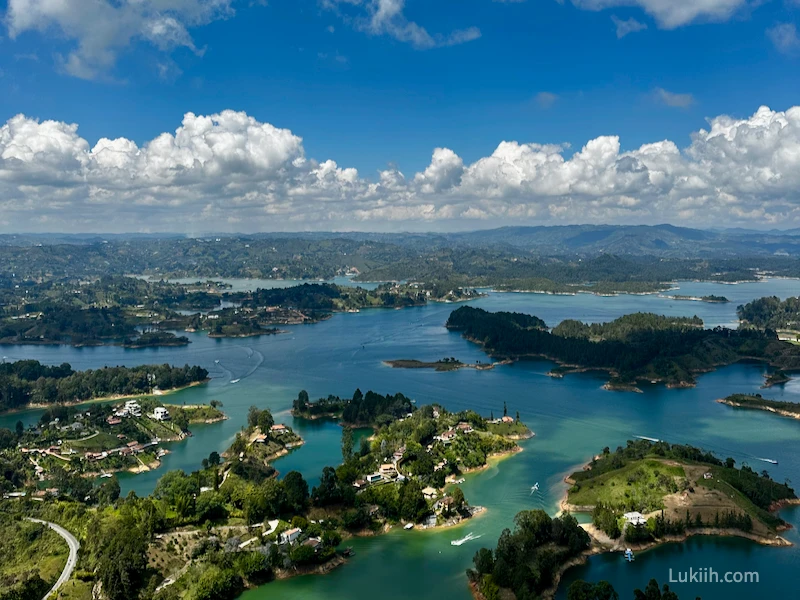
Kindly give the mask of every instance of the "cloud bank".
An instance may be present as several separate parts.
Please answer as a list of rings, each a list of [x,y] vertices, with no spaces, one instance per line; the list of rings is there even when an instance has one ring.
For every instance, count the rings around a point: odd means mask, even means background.
[[[187,113],[174,133],[163,133],[141,146],[128,139],[101,139],[93,146],[79,135],[77,125],[16,115],[0,127],[0,229],[7,231],[194,231],[470,229],[506,224],[600,222],[705,225],[800,226],[800,106],[779,113],[764,106],[746,120],[719,115],[691,136],[691,143],[682,150],[671,140],[658,141],[624,152],[616,135],[592,139],[575,153],[566,146],[502,141],[492,154],[468,164],[450,148],[435,148],[428,167],[410,177],[391,167],[370,178],[330,160],[317,161],[305,155],[302,137],[239,112],[228,111],[206,116]]]

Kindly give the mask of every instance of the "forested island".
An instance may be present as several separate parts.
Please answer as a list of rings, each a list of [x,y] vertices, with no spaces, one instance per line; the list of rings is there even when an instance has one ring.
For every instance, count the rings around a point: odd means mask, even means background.
[[[591,554],[621,551],[627,548],[642,549],[667,541],[676,541],[694,534],[739,535],[768,545],[790,545],[775,533],[788,526],[772,512],[782,504],[798,501],[790,485],[775,483],[765,471],[760,474],[745,465],[737,469],[733,459],[719,460],[712,454],[691,446],[636,440],[612,451],[607,447],[585,467],[567,478],[570,488],[562,505],[566,512],[553,520],[542,510],[523,511],[515,517],[515,530],[503,530],[495,549],[481,548],[474,556],[474,568],[467,571],[473,592],[478,599],[553,597],[562,575],[568,568],[581,563]],[[607,582],[591,583],[576,581],[568,589],[568,600],[589,600],[618,598],[617,594]],[[678,598],[665,586],[662,593],[656,581],[651,581],[645,592],[635,592],[636,598]],[[592,524],[580,525],[568,511],[592,512]]]
[[[800,403],[773,400],[762,397],[761,394],[734,394],[725,398],[717,400],[717,402],[738,408],[761,410],[800,420]]]
[[[638,381],[663,382],[672,387],[694,386],[696,374],[745,359],[761,360],[779,369],[800,370],[800,347],[778,340],[774,332],[742,328],[735,330],[723,328],[703,329],[701,319],[664,317],[647,313],[627,315],[608,323],[588,325],[577,321],[566,320],[550,331],[542,320],[530,315],[502,312],[492,313],[472,307],[462,307],[450,314],[446,327],[461,332],[468,339],[481,345],[491,356],[501,359],[514,359],[537,357],[553,360],[560,365],[551,373],[556,376],[583,370],[602,370],[612,375],[608,385],[609,389],[634,389]]]
[[[464,363],[453,357],[446,357],[437,361],[428,362],[411,359],[405,359],[385,361],[385,364],[393,368],[416,369],[431,369],[441,372],[454,371],[465,368],[480,370],[489,370],[500,364],[507,364],[504,362],[494,362],[484,363],[480,361],[473,363]]]
[[[150,394],[155,390],[168,391],[204,382],[208,379],[208,371],[198,366],[175,367],[168,365],[145,365],[133,367],[107,367],[95,370],[75,371],[67,362],[57,366],[46,366],[34,360],[22,360],[14,362],[0,363],[0,412],[32,406],[49,406],[55,404],[74,404],[90,400],[127,396]]]

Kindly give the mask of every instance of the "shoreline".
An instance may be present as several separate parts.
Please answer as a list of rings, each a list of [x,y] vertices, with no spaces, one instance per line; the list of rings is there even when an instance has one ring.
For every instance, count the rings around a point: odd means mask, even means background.
[[[749,405],[744,404],[732,401],[725,398],[716,399],[715,402],[736,408],[739,408],[747,410],[757,410],[767,412],[794,419],[800,419],[800,413],[793,413],[789,411],[774,408],[769,406]]]
[[[201,381],[193,382],[184,386],[173,388],[166,390],[159,390],[149,393],[143,393],[123,395],[114,395],[68,402],[58,402],[42,404],[30,403],[24,406],[15,408],[0,412],[0,416],[15,414],[31,411],[40,410],[45,410],[53,406],[70,407],[78,406],[86,404],[93,404],[148,397],[158,397],[170,395],[178,392],[187,389],[208,383],[211,379],[207,378]],[[181,407],[181,405],[173,404],[171,406]]]

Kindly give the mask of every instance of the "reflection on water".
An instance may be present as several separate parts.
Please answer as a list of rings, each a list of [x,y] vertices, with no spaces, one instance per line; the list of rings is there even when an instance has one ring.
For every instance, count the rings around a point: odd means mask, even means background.
[[[554,515],[565,488],[562,478],[605,446],[615,447],[636,434],[698,445],[741,461],[765,456],[779,460],[780,465],[765,465],[778,482],[788,478],[800,485],[799,422],[722,406],[713,401],[734,392],[756,392],[762,383],[763,365],[739,364],[701,376],[696,389],[668,390],[660,385],[646,385],[643,394],[606,392],[602,375],[581,373],[556,380],[545,375],[553,365],[545,361],[521,362],[487,371],[463,370],[447,373],[389,368],[381,361],[404,358],[432,360],[451,355],[463,361],[487,360],[481,349],[442,327],[454,305],[437,304],[425,307],[342,314],[320,324],[288,327],[289,334],[241,339],[210,339],[201,333],[187,334],[193,343],[187,347],[137,350],[38,346],[6,346],[1,351],[11,359],[34,358],[49,363],[69,362],[77,369],[152,363],[198,364],[210,370],[212,382],[166,397],[175,404],[220,401],[231,420],[218,424],[193,427],[194,437],[171,446],[161,471],[120,477],[123,491],[148,494],[166,469],[195,470],[211,451],[224,451],[245,422],[248,406],[269,407],[278,421],[294,427],[308,442],[274,464],[282,474],[298,469],[314,486],[324,466],[340,462],[341,428],[333,421],[298,422],[288,412],[300,388],[312,396],[349,395],[357,388],[385,393],[402,392],[421,404],[437,402],[454,411],[470,407],[484,414],[500,414],[504,401],[513,415],[516,410],[538,435],[524,443],[524,452],[497,463],[482,473],[469,475],[463,487],[467,499],[490,510],[460,528],[435,532],[397,531],[385,536],[351,541],[357,553],[348,565],[324,577],[304,577],[275,583],[247,593],[244,598],[373,600],[378,589],[383,599],[470,599],[463,573],[480,545],[492,545],[504,527],[512,527],[514,514],[523,509],[542,508]],[[567,317],[601,322],[635,311],[701,316],[708,326],[734,323],[736,305],[764,295],[791,296],[798,282],[779,280],[733,286],[692,283],[680,285],[684,295],[726,295],[731,304],[710,304],[644,296],[599,297],[588,295],[493,294],[470,304],[491,310],[509,310],[536,314],[552,326]],[[631,566],[611,556],[592,558],[587,566],[569,573],[567,578],[610,579],[624,599],[653,576],[665,582],[670,565],[726,566],[726,570],[747,570],[752,563],[763,569],[758,591],[764,598],[777,596],[800,559],[798,550],[763,548],[738,540],[701,539],[644,553]],[[677,589],[681,598],[752,598],[752,590],[714,590],[686,585]],[[800,402],[800,381],[767,391],[771,397]],[[0,427],[13,427],[19,418],[26,423],[38,420],[41,410],[0,417]],[[482,537],[454,547],[449,542],[471,533]],[[787,519],[800,524],[800,511],[784,511]]]

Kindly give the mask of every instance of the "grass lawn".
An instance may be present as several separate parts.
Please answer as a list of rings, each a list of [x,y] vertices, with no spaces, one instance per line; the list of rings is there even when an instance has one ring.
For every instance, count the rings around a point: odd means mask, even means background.
[[[65,441],[65,444],[77,451],[100,452],[120,447],[123,443],[115,436],[104,432],[100,432],[95,435],[85,440],[73,440]]]
[[[83,581],[76,579],[73,575],[73,578],[66,582],[60,589],[58,595],[58,600],[93,600],[92,589],[94,582],[90,581]]]
[[[502,423],[503,422],[495,424],[491,423],[487,424],[488,431],[494,434],[504,436],[521,436],[527,434],[530,430],[522,422]]]
[[[663,508],[663,497],[680,489],[679,480],[685,477],[684,467],[669,465],[651,458],[633,462],[620,469],[581,481],[569,491],[568,500],[572,505],[593,506],[601,502],[616,510],[623,511],[640,511],[644,513]]]

